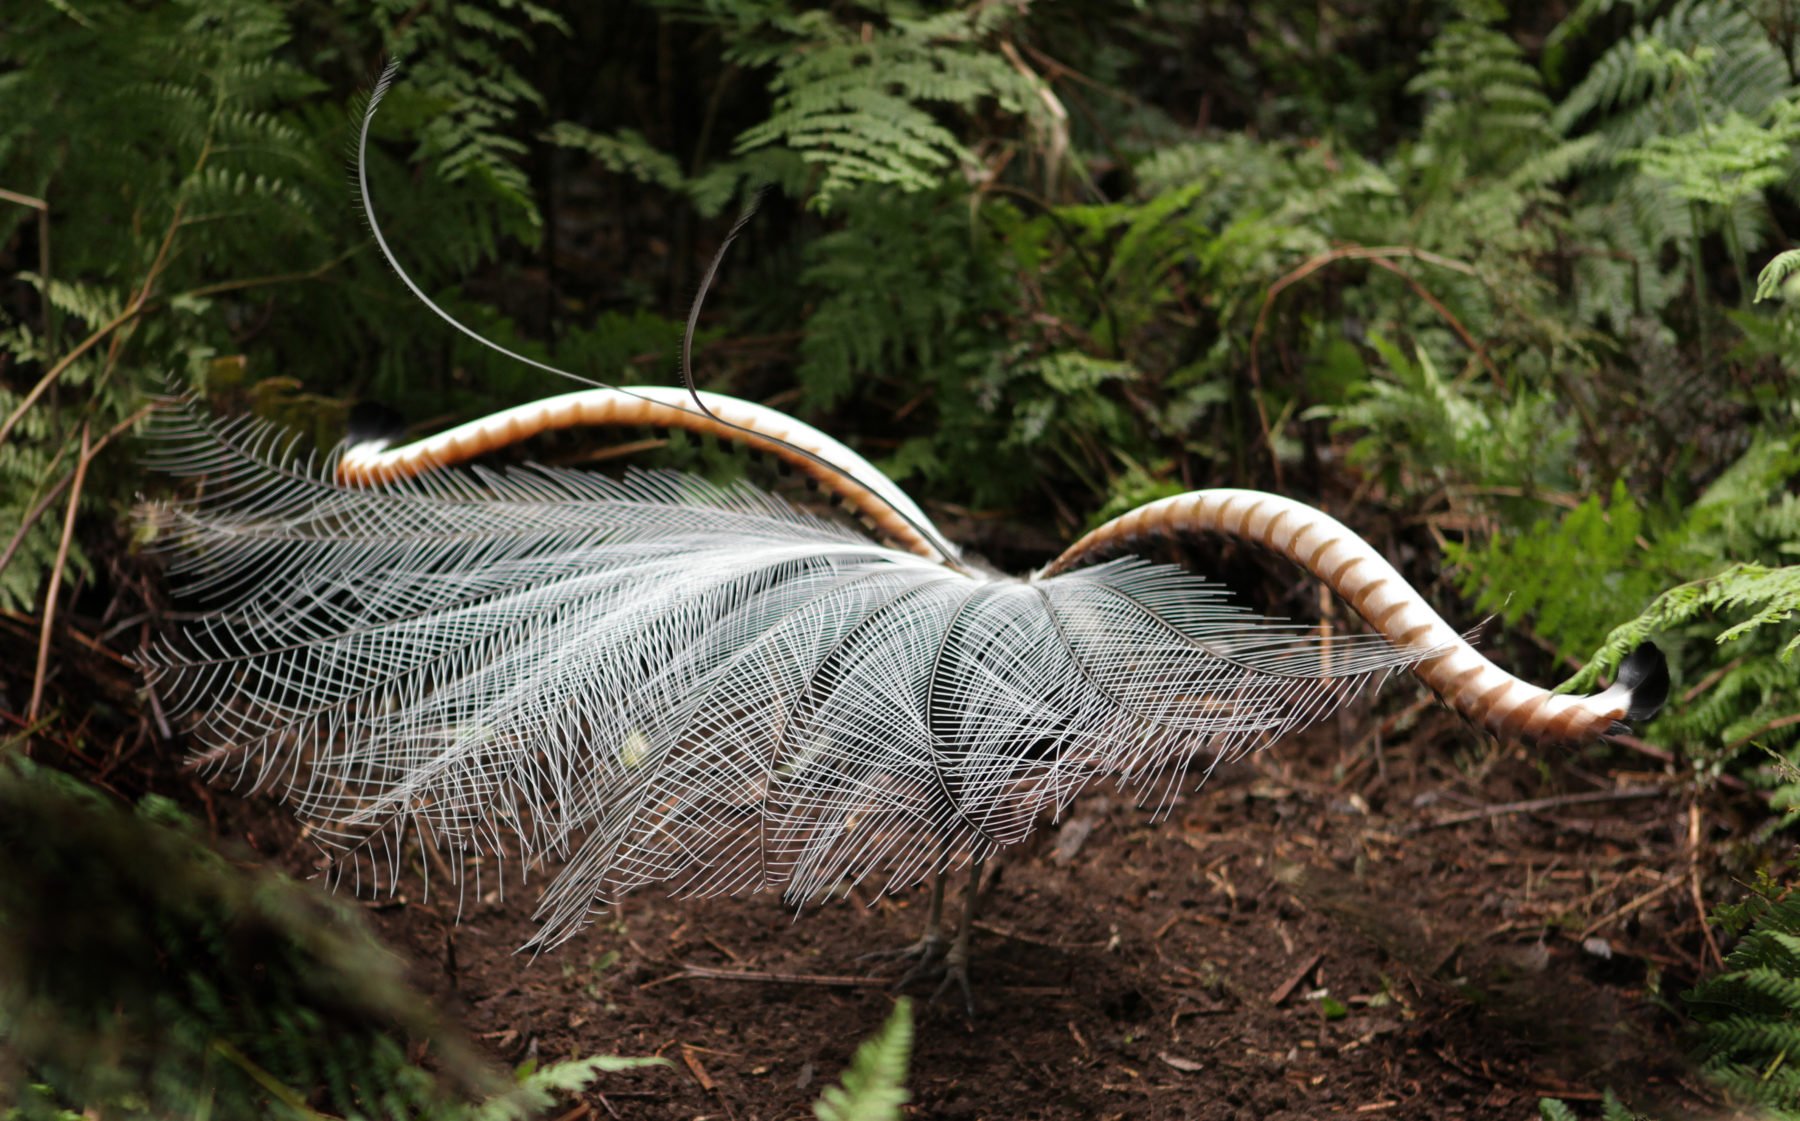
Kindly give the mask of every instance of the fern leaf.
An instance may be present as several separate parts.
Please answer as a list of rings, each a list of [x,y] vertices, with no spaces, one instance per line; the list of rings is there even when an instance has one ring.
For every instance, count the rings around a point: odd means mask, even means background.
[[[898,1000],[886,1024],[876,1035],[861,1045],[842,1079],[843,1087],[827,1087],[813,1108],[817,1121],[902,1121],[902,1106],[910,1099],[904,1083],[913,1040],[913,1025],[910,1000]]]
[[[1782,299],[1787,280],[1800,270],[1800,249],[1791,249],[1778,254],[1767,263],[1759,274],[1755,297],[1757,301]]]

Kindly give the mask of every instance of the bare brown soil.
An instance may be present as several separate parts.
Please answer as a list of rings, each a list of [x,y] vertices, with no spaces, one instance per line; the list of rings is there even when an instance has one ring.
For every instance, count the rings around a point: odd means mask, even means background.
[[[1363,712],[1222,771],[1159,820],[1115,792],[1097,789],[1005,857],[982,908],[973,973],[979,1013],[971,1023],[955,998],[926,1008],[933,985],[920,986],[911,1109],[920,1118],[1527,1118],[1542,1094],[1591,1104],[1607,1086],[1675,1115],[1705,1109],[1702,1091],[1680,1064],[1678,995],[1711,959],[1697,915],[1733,888],[1720,866],[1750,796],[1716,791],[1697,801],[1668,765],[1614,748],[1549,753],[1482,742],[1431,708],[1414,728],[1384,746],[1370,730],[1381,721]],[[515,952],[534,930],[529,915],[542,877],[481,899],[423,898],[417,866],[397,897],[361,903],[385,938],[412,961],[419,983],[501,1063],[603,1054],[664,1056],[670,1065],[607,1078],[563,1118],[798,1118],[891,1012],[898,966],[859,959],[916,937],[926,892],[873,901],[858,895],[796,914],[776,898],[674,900],[641,895],[563,947],[532,960]],[[224,843],[302,875],[316,872],[319,855],[273,799],[206,787],[180,766],[178,745],[138,744],[126,732],[63,762],[127,797],[151,788],[184,802]],[[108,659],[72,648],[66,673],[118,681]],[[117,690],[101,688],[99,706],[130,704]],[[1394,687],[1385,708],[1408,700]]]
[[[1497,815],[1434,828],[1434,822],[1513,801],[1655,784],[1655,774],[1588,778],[1571,762],[1544,775],[1523,749],[1451,755],[1467,737],[1451,729],[1377,756],[1371,743],[1357,756],[1324,737],[1286,745],[1219,775],[1160,822],[1116,794],[1094,793],[1002,865],[981,912],[974,977],[979,1009],[971,1024],[954,996],[922,1011],[911,1084],[918,1116],[932,1118],[1517,1118],[1534,1114],[1538,1094],[1589,1100],[1607,1086],[1660,1099],[1683,1099],[1673,1021],[1656,1001],[1685,987],[1697,967],[1698,929],[1688,884],[1687,811],[1664,794]],[[417,961],[420,979],[501,1059],[662,1054],[673,1066],[611,1081],[591,1101],[594,1117],[798,1118],[893,1008],[890,988],[849,984],[902,971],[859,959],[917,936],[926,891],[887,900],[852,898],[797,914],[777,898],[678,900],[641,896],[573,942],[534,961],[514,954],[531,933],[529,888],[466,904],[459,924],[453,898],[371,906],[383,935]],[[693,975],[690,966],[742,976]]]

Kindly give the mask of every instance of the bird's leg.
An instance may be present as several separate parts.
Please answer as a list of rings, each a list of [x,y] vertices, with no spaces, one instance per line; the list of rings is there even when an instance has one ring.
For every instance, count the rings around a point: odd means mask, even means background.
[[[971,864],[962,910],[956,934],[944,959],[944,977],[932,999],[934,1005],[953,984],[961,989],[967,1014],[972,1020],[976,1012],[968,975],[970,944],[979,897],[984,863],[983,859],[975,859]]]
[[[942,915],[947,871],[939,871],[932,876],[929,907],[924,929],[918,940],[906,946],[895,949],[875,951],[861,956],[864,960],[886,958],[916,959],[916,963],[901,981],[902,986],[920,972],[933,966],[943,954],[946,943],[942,930]]]

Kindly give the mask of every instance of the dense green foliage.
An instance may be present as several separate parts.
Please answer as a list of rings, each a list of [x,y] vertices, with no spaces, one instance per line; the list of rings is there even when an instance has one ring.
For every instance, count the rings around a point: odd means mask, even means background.
[[[1685,996],[1697,1024],[1698,1058],[1701,1068],[1738,1098],[1759,1105],[1778,1118],[1800,1117],[1800,1073],[1788,1061],[1800,1046],[1800,896],[1766,881],[1741,905],[1726,910],[1726,929],[1743,935],[1725,961],[1725,971],[1702,982]]]
[[[1505,657],[1538,674],[1587,663],[1570,687],[1586,687],[1644,636],[1663,644],[1677,676],[1672,704],[1644,734],[1681,752],[1703,777],[1729,767],[1800,809],[1800,554],[1800,113],[1791,4],[1775,0],[1586,0],[1551,25],[1531,5],[1130,3],[996,4],[949,10],[898,0],[812,6],[778,0],[662,0],[553,9],[523,0],[166,0],[26,6],[0,39],[0,249],[13,274],[0,291],[0,609],[41,610],[59,555],[69,584],[92,588],[138,478],[122,440],[146,395],[172,376],[333,441],[349,400],[377,396],[428,426],[564,387],[499,359],[438,324],[395,282],[364,236],[344,172],[355,107],[386,55],[404,68],[377,126],[372,188],[407,267],[453,312],[506,344],[603,381],[668,381],[686,299],[735,206],[764,189],[763,209],[712,299],[700,374],[724,390],[780,403],[878,457],[909,488],[1011,563],[1146,499],[1203,485],[1261,486],[1317,501],[1371,532],[1423,582],[1463,594],[1524,638]]]
[[[406,3],[374,3],[352,17],[325,4],[299,7],[231,0],[150,5],[29,6],[12,17],[0,54],[0,162],[8,190],[47,205],[50,245],[41,236],[18,281],[34,290],[36,310],[8,322],[0,346],[12,359],[0,398],[8,437],[0,446],[0,525],[21,524],[79,456],[82,431],[98,441],[166,377],[225,382],[244,373],[242,335],[253,331],[258,379],[281,374],[314,392],[338,390],[344,369],[364,369],[376,385],[401,383],[421,354],[401,344],[422,335],[428,316],[393,289],[386,266],[368,250],[347,197],[343,156],[350,133],[349,92],[364,83],[366,61],[383,49],[421,62],[386,122],[425,170],[410,177],[391,161],[375,168],[378,181],[413,200],[411,213],[397,218],[426,278],[455,277],[495,253],[502,239],[534,237],[538,216],[515,157],[522,145],[504,131],[536,95],[501,51],[547,13],[528,5],[449,5],[413,18]],[[0,605],[30,605],[58,544],[57,518],[39,520],[0,577]],[[116,457],[120,470],[98,472],[84,495],[98,511],[129,490],[128,458]],[[255,325],[277,298],[284,312]]]

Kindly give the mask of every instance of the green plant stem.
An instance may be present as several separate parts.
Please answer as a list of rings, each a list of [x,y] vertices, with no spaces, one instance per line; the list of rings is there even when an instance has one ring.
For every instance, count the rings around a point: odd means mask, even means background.
[[[1722,231],[1738,282],[1738,303],[1740,308],[1748,306],[1753,298],[1754,288],[1750,281],[1747,270],[1744,251],[1737,233],[1735,217],[1729,207],[1723,207]]]
[[[212,1043],[213,1050],[236,1066],[274,1098],[297,1113],[307,1121],[333,1121],[328,1117],[309,1108],[302,1097],[292,1088],[285,1085],[226,1040],[216,1038]]]
[[[1695,308],[1701,370],[1708,373],[1711,368],[1710,330],[1705,305],[1707,291],[1701,259],[1701,242],[1702,232],[1700,206],[1697,202],[1689,202],[1692,237],[1690,255],[1690,267],[1691,281],[1694,291],[1693,304]]]

